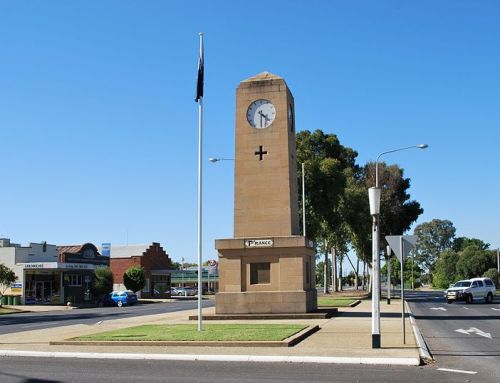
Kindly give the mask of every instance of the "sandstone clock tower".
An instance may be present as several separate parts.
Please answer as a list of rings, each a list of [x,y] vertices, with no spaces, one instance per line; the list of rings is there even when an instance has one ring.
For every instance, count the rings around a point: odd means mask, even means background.
[[[314,244],[299,233],[294,106],[294,99],[284,80],[278,76],[265,72],[241,82],[236,93],[235,189],[234,202],[234,238],[217,240],[215,245],[219,255],[219,291],[216,296],[216,314],[289,313],[301,313],[316,310],[315,269],[315,257]]]

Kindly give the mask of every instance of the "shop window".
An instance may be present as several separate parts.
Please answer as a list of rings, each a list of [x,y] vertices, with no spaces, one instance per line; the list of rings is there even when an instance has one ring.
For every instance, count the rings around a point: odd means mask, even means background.
[[[262,263],[250,263],[250,285],[261,284],[270,284],[270,263],[266,263],[260,262]]]
[[[79,275],[72,274],[68,275],[68,286],[82,286],[82,276],[80,275]]]

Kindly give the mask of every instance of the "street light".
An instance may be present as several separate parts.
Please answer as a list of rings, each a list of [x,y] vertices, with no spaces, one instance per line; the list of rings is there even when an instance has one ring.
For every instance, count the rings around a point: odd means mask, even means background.
[[[380,157],[386,154],[404,150],[416,148],[423,149],[427,148],[428,144],[420,144],[387,151],[380,153],[377,158],[375,164],[375,186],[368,189],[370,208],[370,213],[372,216],[372,348],[381,348],[380,335],[380,275],[379,252],[380,247],[379,243],[380,239],[379,224],[381,189],[379,188],[378,173],[378,165]]]
[[[234,159],[230,158],[209,158],[208,160],[213,163],[219,162],[222,161],[234,161]]]

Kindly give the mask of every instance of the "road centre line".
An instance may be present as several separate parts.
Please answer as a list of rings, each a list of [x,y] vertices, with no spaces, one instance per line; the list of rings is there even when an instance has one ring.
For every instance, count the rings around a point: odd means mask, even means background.
[[[460,370],[456,369],[440,368],[436,369],[439,371],[450,372],[460,373],[465,374],[469,374],[473,375],[478,373],[475,371]]]

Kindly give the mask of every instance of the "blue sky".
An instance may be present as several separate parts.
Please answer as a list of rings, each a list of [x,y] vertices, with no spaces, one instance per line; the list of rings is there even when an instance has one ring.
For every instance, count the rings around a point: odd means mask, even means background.
[[[496,247],[500,245],[498,222],[500,178],[497,173],[500,163],[500,50],[499,2],[492,1],[154,1],[0,1],[0,161],[2,165],[0,235],[21,243],[45,241],[57,244],[110,242],[116,244],[161,242],[174,260],[196,261],[197,136],[197,105],[194,101],[199,31],[205,32],[205,86],[204,157],[234,157],[235,90],[240,81],[266,70],[284,77],[295,97],[297,130],[318,129],[337,134],[342,144],[357,149],[359,164],[374,160],[379,152],[420,143],[430,144],[426,151],[412,150],[385,156],[385,160],[403,167],[411,182],[411,195],[425,210],[418,223],[436,218],[452,220],[459,236],[477,237]],[[233,236],[233,162],[211,163],[204,161],[204,259],[215,258],[214,239]]]

